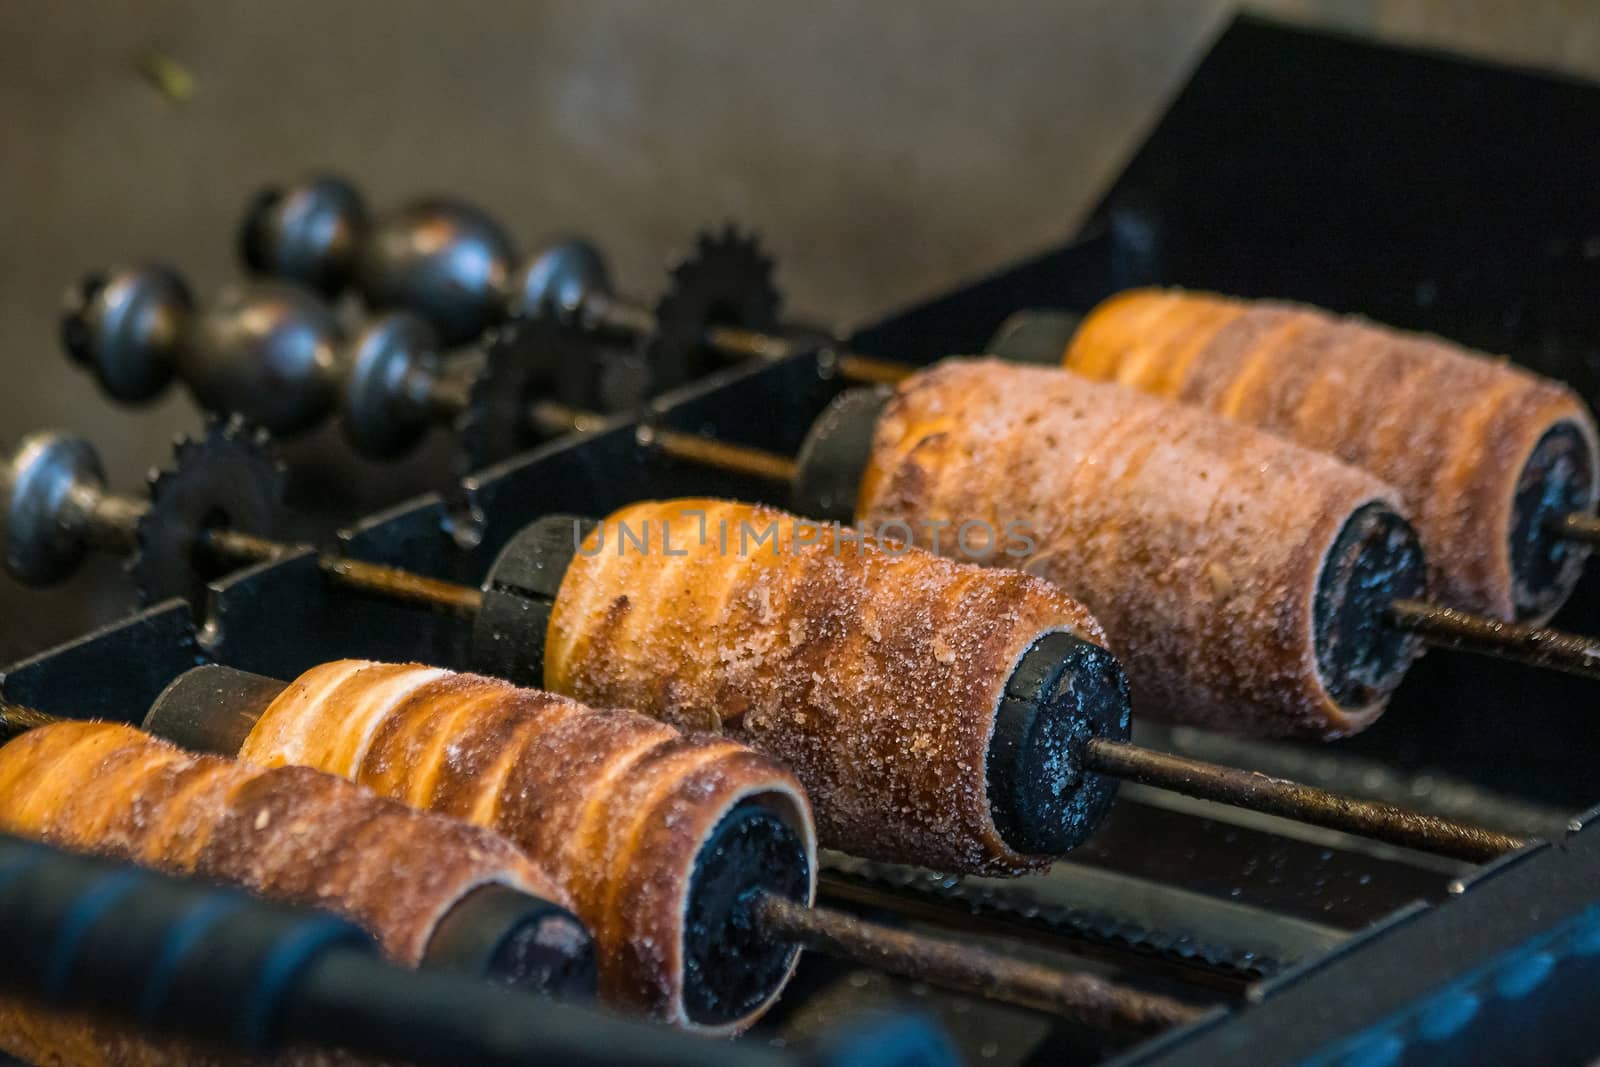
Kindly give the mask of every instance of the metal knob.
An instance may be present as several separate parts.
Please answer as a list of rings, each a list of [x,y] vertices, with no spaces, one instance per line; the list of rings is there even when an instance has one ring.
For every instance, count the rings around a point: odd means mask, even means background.
[[[183,328],[192,311],[194,302],[184,281],[168,267],[150,264],[122,268],[90,275],[68,293],[61,328],[63,346],[73,360],[91,371],[107,393],[121,402],[136,403],[157,397],[172,380]]]
[[[70,575],[103,531],[96,528],[100,519],[116,521],[108,502],[104,473],[93,447],[80,437],[52,430],[27,434],[5,458],[0,477],[5,506],[4,536],[6,568],[16,579],[31,585],[49,585]]]
[[[336,176],[314,176],[283,188],[269,188],[259,192],[248,210],[239,237],[242,258],[252,272],[295,281],[328,297],[336,296],[353,282],[358,246],[369,225],[363,201],[354,187]]]
[[[400,455],[416,444],[438,420],[438,390],[442,367],[436,336],[426,322],[409,312],[394,312],[374,319],[363,327],[347,347],[348,375],[343,392],[342,412],[344,436],[356,450],[372,458],[387,458]]]
[[[507,294],[505,311],[509,317],[549,317],[569,322],[585,305],[596,298],[614,296],[609,270],[599,250],[589,242],[577,237],[563,237],[548,242],[536,251],[518,272]]]
[[[372,309],[410,309],[428,319],[447,346],[463,343],[477,337],[500,317],[503,296],[515,267],[516,251],[509,236],[486,214],[468,204],[442,199],[419,200],[379,218],[369,229],[358,256],[356,287]]]
[[[325,416],[337,401],[342,377],[339,348],[345,338],[332,311],[309,291],[285,283],[264,282],[224,287],[207,306],[196,311],[183,280],[167,266],[145,266],[92,275],[78,288],[63,327],[64,342],[72,359],[90,368],[109,395],[127,402],[154,399],[175,376],[185,383],[202,409],[215,414],[236,414],[281,435],[304,430]]]
[[[216,414],[236,413],[273,432],[287,434],[303,430],[320,421],[337,402],[343,374],[339,356],[344,335],[332,310],[307,290],[278,282],[226,286],[203,312],[194,317],[177,357],[178,371],[202,408]]]
[[[575,238],[553,239],[520,264],[513,239],[489,215],[469,203],[439,196],[419,199],[370,221],[352,185],[328,175],[259,193],[247,213],[240,236],[244,262],[254,273],[296,281],[331,297],[351,287],[374,309],[407,309],[428,320],[445,346],[461,345],[508,318],[546,313],[568,318],[589,302],[613,295],[607,265],[593,245]]]

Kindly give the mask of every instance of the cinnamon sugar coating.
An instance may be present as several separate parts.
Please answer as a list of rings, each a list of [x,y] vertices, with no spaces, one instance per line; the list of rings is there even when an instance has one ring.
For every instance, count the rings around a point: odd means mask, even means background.
[[[595,939],[601,996],[613,1005],[647,1013],[687,1028],[727,1034],[748,1025],[768,1007],[778,991],[744,1017],[722,1026],[697,1026],[684,1010],[684,931],[690,882],[699,851],[723,816],[743,801],[759,802],[774,809],[804,842],[809,869],[815,871],[815,843],[806,796],[792,774],[727,738],[692,736],[634,712],[591,708],[570,699],[495,680],[419,666],[337,661],[310,670],[282,693],[260,718],[240,754],[266,766],[298,761],[358,781],[387,796],[497,830],[542,865],[567,893]]]
[[[556,884],[508,842],[475,828],[415,811],[334,777],[302,767],[260,768],[215,756],[193,755],[123,724],[68,721],[32,730],[0,748],[0,829],[176,874],[191,874],[248,889],[268,898],[334,911],[371,932],[390,959],[413,966],[420,960],[440,919],[466,895],[485,884],[501,884],[566,905],[566,896]]]
[[[1299,306],[1166,290],[1133,290],[1108,299],[1087,317],[1064,356],[1064,366],[1080,374],[1173,398],[1338,457],[1375,475],[1398,489],[1420,533],[1429,562],[1429,586],[1446,604],[1503,618],[1548,619],[1572,590],[1588,550],[1566,545],[1554,595],[1540,597],[1536,605],[1516,585],[1511,542],[1519,477],[1546,433],[1559,426],[1572,426],[1588,455],[1590,471],[1600,470],[1595,422],[1580,398],[1564,385],[1441,340]],[[1594,511],[1593,486],[1582,508]]]
[[[1004,842],[990,814],[985,761],[1001,692],[1021,655],[1047,632],[1064,631],[1101,645],[1104,635],[1086,609],[1048,584],[1023,575],[963,566],[913,548],[885,549],[771,509],[713,499],[636,503],[613,514],[573,558],[558,593],[544,653],[546,685],[587,701],[637,707],[668,721],[718,729],[793,768],[814,799],[822,842],[859,855],[964,872],[1017,873],[1049,864],[1049,857],[1021,854]]]
[[[857,508],[862,522],[916,521],[919,531],[931,520],[1026,524],[1033,543],[1025,553],[988,555],[980,562],[1024,568],[1081,598],[1102,622],[1130,677],[1136,714],[1251,734],[1334,736],[1359,730],[1379,714],[1388,693],[1361,707],[1342,707],[1331,697],[1319,671],[1313,621],[1314,597],[1325,557],[1347,519],[1367,502],[1397,503],[1394,492],[1370,476],[1326,457],[1188,408],[1058,371],[985,360],[951,360],[907,379],[881,416]],[[959,545],[947,537],[940,550],[959,555]]]

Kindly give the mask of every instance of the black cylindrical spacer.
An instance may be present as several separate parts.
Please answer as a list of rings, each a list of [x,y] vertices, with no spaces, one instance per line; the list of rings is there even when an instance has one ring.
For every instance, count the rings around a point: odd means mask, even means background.
[[[696,856],[689,889],[684,939],[684,1005],[689,1018],[703,1026],[723,1026],[754,1011],[780,989],[798,953],[798,946],[781,942],[752,922],[747,904],[755,893],[770,892],[805,905],[811,878],[802,837],[768,805],[754,799],[742,801],[721,819]]]
[[[495,1067],[546,1061],[584,1067],[621,1062],[668,1067],[774,1067],[802,1062],[840,1067],[949,1067],[955,1062],[946,1043],[930,1025],[906,1016],[889,1016],[837,1031],[809,1057],[765,1047],[711,1043],[640,1022],[498,990],[450,974],[402,969],[379,959],[371,942],[356,928],[329,916],[274,907],[238,892],[165,876],[0,835],[0,992],[55,1008],[90,1012],[207,1043],[236,1054],[269,1055],[287,1046],[340,1048],[376,1059],[435,1064],[475,1063]]]
[[[453,970],[505,984],[571,999],[591,999],[596,992],[597,970],[591,939],[586,928],[570,911],[548,900],[502,885],[485,885],[469,893],[441,919],[430,938],[422,963],[427,966]]]
[[[1093,834],[1110,810],[1118,790],[1117,780],[1086,769],[1085,746],[1092,737],[1123,741],[1130,736],[1130,700],[1127,679],[1118,661],[1104,648],[1062,631],[1043,635],[1023,654],[1010,676],[999,705],[986,760],[987,787],[992,818],[1006,843],[1021,853],[1052,855],[1066,854]]]
[[[544,684],[544,652],[550,616],[564,575],[581,542],[598,525],[597,520],[558,514],[541,517],[510,539],[492,565],[485,583],[482,604],[475,620],[469,653],[472,669],[522,685],[540,687]]]
[[[1330,697],[1342,707],[1361,708],[1383,698],[1400,683],[1417,649],[1417,638],[1389,624],[1387,608],[1394,600],[1420,597],[1424,592],[1426,573],[1422,547],[1413,526],[1382,502],[1371,502],[1357,509],[1345,522],[1323,562],[1313,602],[1313,629],[1319,677]]]
[[[219,665],[203,665],[185,672],[174,679],[152,704],[141,725],[145,731],[191,751],[235,757],[266,708],[287,686],[287,682]]]
[[[284,999],[307,968],[331,948],[369,950],[372,942],[356,926],[325,914],[285,909],[254,901],[239,893],[165,878],[139,869],[60,853],[0,837],[0,913],[8,917],[7,951],[0,954],[0,983],[59,1008],[107,1013],[160,1030],[175,1031],[249,1053],[269,1052],[278,1044],[278,1025]]]
[[[792,489],[791,505],[796,513],[820,521],[853,523],[860,484],[871,459],[872,444],[877,422],[894,391],[883,386],[851,388],[834,399],[812,424],[797,454],[797,471]]]
[[[1014,313],[1001,324],[988,345],[986,354],[1009,361],[1055,367],[1062,366],[1066,352],[1083,321],[1084,315],[1063,310],[1033,309]]]
[[[1593,510],[1596,474],[1588,439],[1572,421],[1557,422],[1542,436],[1520,472],[1514,496],[1511,528],[1508,532],[1513,604],[1518,619],[1541,618],[1553,612],[1565,599],[1580,576],[1587,553],[1582,546],[1552,534],[1551,522],[1573,513],[1585,514]]]

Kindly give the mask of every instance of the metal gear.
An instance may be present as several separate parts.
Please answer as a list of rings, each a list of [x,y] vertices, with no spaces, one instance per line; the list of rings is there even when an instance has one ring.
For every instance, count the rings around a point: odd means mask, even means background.
[[[615,410],[614,398],[607,396],[608,363],[593,343],[574,329],[547,319],[519,319],[497,329],[486,345],[482,366],[471,382],[468,403],[457,424],[463,473],[476,471],[530,447],[529,408],[535,401],[545,398],[578,409]]]
[[[235,417],[226,421],[210,420],[199,438],[180,436],[174,443],[174,466],[148,476],[150,505],[136,527],[137,548],[126,565],[143,605],[174,597],[184,597],[198,611],[204,611],[208,582],[226,571],[207,567],[198,543],[206,529],[223,526],[270,538],[279,519],[285,477],[283,467],[271,449],[268,434]]]
[[[727,365],[727,361],[705,345],[705,334],[712,325],[731,326],[758,332],[775,333],[780,329],[781,296],[772,281],[774,261],[761,250],[759,239],[728,224],[720,233],[702,232],[697,238],[695,252],[670,270],[671,283],[655,308],[656,332],[646,345],[653,392],[660,392],[703,377]]]

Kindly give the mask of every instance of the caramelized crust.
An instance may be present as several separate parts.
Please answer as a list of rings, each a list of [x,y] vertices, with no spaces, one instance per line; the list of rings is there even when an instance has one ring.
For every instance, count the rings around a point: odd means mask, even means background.
[[[613,1005],[638,1010],[691,1029],[729,1033],[753,1022],[771,1001],[724,1027],[698,1027],[687,1016],[683,997],[685,921],[690,880],[702,845],[733,806],[752,798],[773,808],[805,842],[808,866],[815,871],[815,846],[808,804],[795,776],[729,739],[683,735],[671,727],[632,712],[589,708],[570,699],[494,680],[419,666],[340,661],[313,668],[294,683],[269,707],[240,751],[243,757],[268,766],[300,761],[369,786],[385,795],[497,830],[538,861],[567,892],[595,939],[602,996]]]
[[[1304,307],[1176,291],[1134,290],[1109,299],[1087,317],[1063,358],[1067,369],[1196,405],[1359,466],[1398,488],[1417,526],[1430,563],[1429,585],[1447,604],[1507,619],[1519,615],[1510,545],[1519,476],[1545,434],[1560,423],[1572,424],[1587,445],[1592,469],[1598,469],[1595,422],[1577,394],[1558,383],[1426,335],[1406,333]],[[1585,551],[1570,546],[1560,580],[1561,594],[1530,618],[1540,622],[1554,612],[1579,575]]]
[[[560,588],[544,652],[546,685],[587,701],[636,707],[669,721],[722,730],[794,769],[816,802],[819,833],[827,845],[861,855],[963,872],[1018,873],[1050,861],[1011,850],[994,827],[987,794],[986,756],[1001,693],[1019,657],[1045,633],[1063,630],[1102,644],[1103,634],[1084,608],[1044,582],[1019,574],[963,566],[904,545],[887,551],[775,510],[722,501],[695,499],[634,504],[612,515],[573,559]]]
[[[1129,674],[1136,712],[1244,733],[1332,736],[1359,730],[1379,714],[1387,694],[1363,708],[1343,708],[1328,694],[1317,665],[1312,606],[1324,558],[1349,515],[1372,500],[1394,504],[1394,493],[1370,476],[1317,454],[1190,409],[1053,370],[982,360],[955,360],[908,378],[880,418],[857,508],[862,522],[946,522],[1026,523],[1032,543],[1024,553],[988,555],[982,562],[1024,568],[1081,597],[1104,625]],[[963,554],[948,536],[941,550]]]
[[[470,891],[488,883],[503,884],[565,904],[565,894],[511,844],[482,830],[414,811],[337,778],[299,766],[265,770],[213,756],[191,755],[124,724],[62,722],[30,731],[0,749],[0,829],[75,850],[106,855],[177,874],[192,874],[242,887],[271,898],[334,911],[368,929],[394,961],[415,965],[421,958],[438,921]]]

